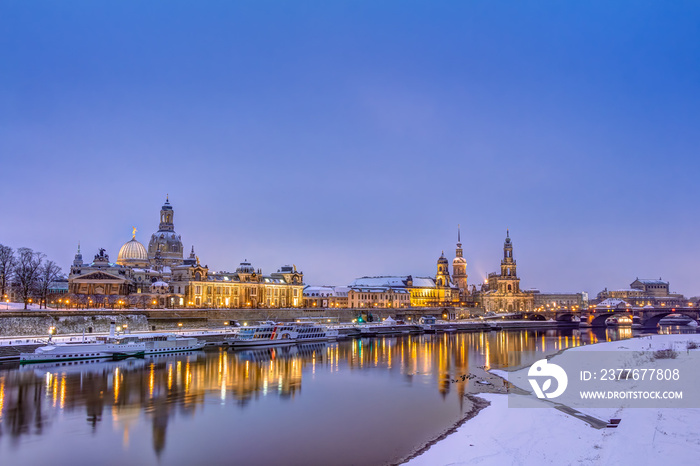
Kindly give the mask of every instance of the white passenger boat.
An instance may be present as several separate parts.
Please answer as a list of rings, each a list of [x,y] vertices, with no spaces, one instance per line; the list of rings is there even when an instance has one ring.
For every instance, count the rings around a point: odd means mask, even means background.
[[[185,337],[170,333],[150,333],[148,334],[141,334],[129,335],[128,338],[134,338],[139,342],[145,343],[145,355],[192,351],[202,349],[207,342],[201,341],[194,337]]]
[[[664,317],[659,321],[659,325],[664,326],[688,326],[697,327],[698,323],[692,317],[682,314],[674,313],[668,315]]]
[[[97,341],[87,342],[83,341],[79,342],[55,343],[50,340],[46,346],[39,347],[32,353],[20,353],[20,363],[27,363],[108,358],[117,359],[136,356],[142,356],[148,354],[158,354],[198,350],[206,344],[193,337],[180,337],[174,334],[163,333],[131,334],[115,336],[114,323],[111,324],[109,336],[97,337]]]
[[[20,353],[20,363],[60,361],[84,359],[111,358],[117,358],[144,355],[146,350],[146,342],[132,341],[128,341],[117,340],[110,342],[88,342],[52,343],[38,348],[32,353]]]
[[[287,324],[283,323],[279,324],[268,321],[257,326],[245,327],[241,328],[237,334],[226,339],[229,345],[235,348],[266,347],[272,346],[291,345],[296,344],[297,333],[292,324]]]
[[[335,328],[330,328],[324,325],[310,322],[297,323],[299,322],[290,324],[297,333],[296,339],[297,343],[303,343],[319,341],[333,341],[337,340],[339,334],[339,330]]]
[[[625,316],[618,316],[620,317],[614,316],[616,317],[611,317],[607,318],[605,322],[606,326],[617,327],[631,326],[633,322],[631,317]]]

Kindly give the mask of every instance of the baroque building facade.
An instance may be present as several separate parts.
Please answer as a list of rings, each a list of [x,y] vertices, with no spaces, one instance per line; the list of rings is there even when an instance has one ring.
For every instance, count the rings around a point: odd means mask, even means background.
[[[277,272],[265,275],[245,260],[233,273],[210,271],[206,265],[202,266],[192,247],[189,257],[184,259],[181,236],[174,231],[174,210],[167,197],[161,209],[158,230],[152,234],[147,248],[136,239],[136,227],[132,232],[132,239],[121,246],[116,263],[111,263],[105,250],[101,249],[90,264],[84,263],[79,245],[68,279],[69,293],[82,300],[97,305],[117,304],[123,306],[183,308],[189,307],[202,308],[274,308],[301,307],[303,303],[303,273],[297,271],[295,266],[284,265]]]
[[[488,312],[519,312],[532,311],[534,308],[534,298],[532,293],[523,292],[520,288],[520,279],[517,274],[517,264],[513,256],[513,245],[508,231],[504,242],[503,251],[503,258],[501,261],[500,271],[488,274],[487,283],[482,287],[480,299],[483,309]]]

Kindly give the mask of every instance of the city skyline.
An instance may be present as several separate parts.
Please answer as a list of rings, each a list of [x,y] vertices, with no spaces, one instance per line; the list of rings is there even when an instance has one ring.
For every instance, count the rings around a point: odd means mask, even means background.
[[[175,224],[188,252],[191,246],[212,270],[232,270],[245,258],[268,273],[287,263],[297,265],[310,285],[344,285],[363,275],[433,275],[440,252],[452,258],[460,223],[470,285],[482,283],[488,273],[497,270],[506,229],[510,229],[523,289],[598,293],[604,288],[625,288],[637,277],[669,280],[672,291],[698,296],[692,258],[697,256],[694,184],[697,168],[699,94],[697,4],[592,3],[564,7],[554,2],[524,5],[514,2],[425,5],[373,4],[288,5],[280,10],[261,5],[222,4],[150,9],[127,2],[107,8],[85,2],[82,8],[40,2],[32,6],[5,2],[0,8],[0,38],[5,44],[0,82],[0,152],[2,156],[0,243],[16,248],[26,246],[45,253],[67,272],[79,240],[87,261],[103,246],[114,260],[135,225],[142,243],[157,229],[157,211],[168,193],[176,211]]]
[[[379,273],[372,273],[369,271],[365,274],[350,278],[348,281],[340,283],[319,283],[315,281],[310,281],[307,274],[304,281],[306,285],[320,285],[343,286],[349,285],[355,278],[378,276],[403,275],[426,276],[435,277],[435,267],[436,259],[432,265],[432,270],[428,267],[424,267],[426,273],[413,273],[410,271],[406,271]],[[76,251],[80,248],[83,258],[86,263],[92,262],[91,256],[98,253],[102,248],[109,255],[112,262],[117,262],[117,254],[122,246],[127,241],[114,247],[106,247],[98,240],[93,240],[89,242],[88,247],[96,246],[92,249],[86,251],[84,243],[79,241],[76,247]],[[288,261],[280,260],[277,266],[263,267],[257,264],[251,259],[246,256],[238,262],[222,267],[210,267],[211,272],[233,272],[243,261],[252,262],[253,267],[257,269],[260,268],[267,273],[277,271],[282,265],[299,265],[300,271],[304,272],[302,264],[298,264],[293,261]],[[533,285],[526,285],[522,290],[535,289],[545,292],[587,292],[592,298],[604,288],[597,290],[576,289],[572,288],[564,289],[554,289]],[[483,275],[481,280],[476,277],[472,277],[470,273],[470,264],[467,260],[467,273],[469,276],[469,287],[476,285],[478,290],[481,284],[485,283],[488,273],[497,272],[497,267],[494,267]],[[146,246],[150,237],[149,230],[141,231],[141,235],[138,237],[139,228],[132,226],[129,239],[135,239]],[[197,258],[202,260],[202,265],[210,266],[206,257],[200,256],[198,249],[194,243],[189,243],[183,238],[184,252],[185,258],[190,252],[194,248]],[[450,263],[454,255],[454,250],[446,249],[448,250],[441,250],[441,255],[443,254],[448,258]],[[605,286],[606,289],[629,289],[627,282],[620,286]],[[662,279],[669,281],[667,277],[639,276],[635,276],[635,278]],[[455,234],[462,242],[461,225],[457,225]],[[172,205],[169,201],[169,195],[166,195],[166,199],[165,204]],[[176,234],[181,230],[176,222],[175,227]],[[157,222],[154,222],[155,227],[151,233],[157,232]],[[174,208],[175,218],[177,218],[177,207],[173,206]],[[676,292],[675,289],[671,284],[671,292]],[[506,235],[509,235],[509,229],[506,229]],[[71,267],[65,266],[67,277],[67,270]],[[691,294],[686,294],[687,297],[695,296]],[[63,269],[63,265],[59,262],[59,266]],[[452,272],[452,267],[450,264],[450,275]],[[517,262],[517,253],[514,256]],[[455,240],[455,247],[457,242],[457,237]],[[36,250],[40,252],[45,252],[38,249]],[[500,255],[496,260],[500,260]],[[47,257],[52,260],[55,258]],[[514,249],[517,251],[517,245]],[[486,270],[483,266],[481,269]]]

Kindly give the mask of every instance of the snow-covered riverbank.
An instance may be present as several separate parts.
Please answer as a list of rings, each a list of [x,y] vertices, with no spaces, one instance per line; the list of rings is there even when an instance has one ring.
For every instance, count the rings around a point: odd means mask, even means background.
[[[556,409],[534,409],[508,408],[508,396],[489,393],[478,395],[492,404],[460,427],[452,434],[406,464],[413,465],[448,465],[470,464],[495,465],[516,464],[520,465],[613,464],[659,464],[666,461],[675,464],[695,464],[700,456],[700,408],[667,409],[657,408],[579,409],[584,413],[600,419],[622,418],[618,429],[597,429],[577,418]],[[683,372],[699,370],[688,352],[700,349],[686,350],[688,340],[700,343],[700,335],[656,335],[649,337],[605,343],[569,349],[551,359],[554,363],[565,358],[568,351],[647,351],[675,347],[679,352],[673,364]],[[531,391],[531,387],[522,385],[524,378],[513,376],[528,370],[524,369],[510,374],[498,371],[499,374],[517,382],[520,388]],[[535,404],[542,402],[531,396],[528,402]]]

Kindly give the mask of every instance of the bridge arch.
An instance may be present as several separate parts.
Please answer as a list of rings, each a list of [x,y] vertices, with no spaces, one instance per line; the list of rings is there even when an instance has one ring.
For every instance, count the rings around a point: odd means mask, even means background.
[[[547,319],[544,315],[536,313],[529,313],[523,316],[528,320],[539,321],[546,321]]]
[[[648,317],[644,316],[642,319],[642,323],[644,328],[657,328],[658,325],[661,319],[671,314],[680,314],[689,317],[693,319],[697,319],[695,313],[686,313],[686,312],[669,309],[668,312],[656,313]]]

